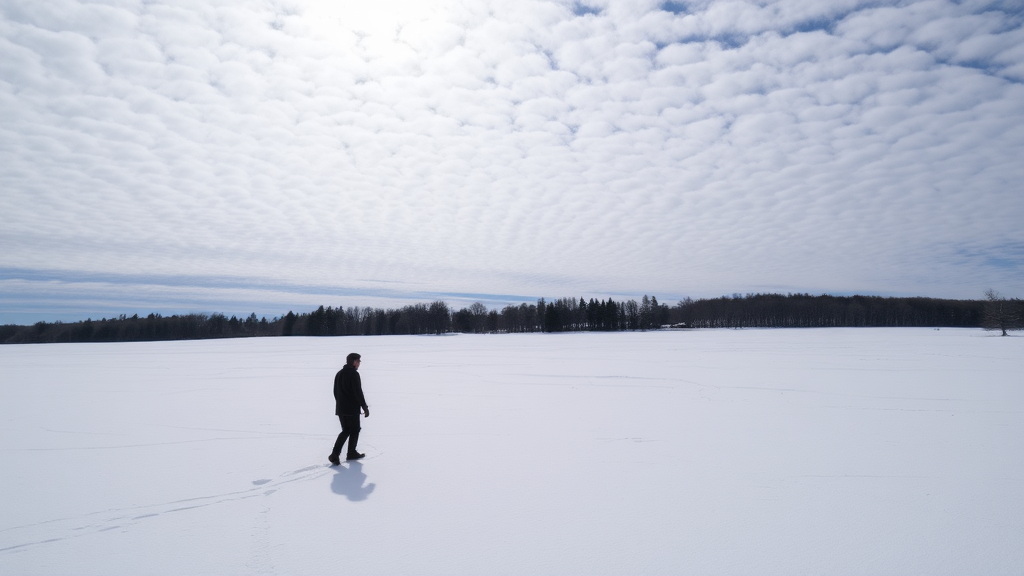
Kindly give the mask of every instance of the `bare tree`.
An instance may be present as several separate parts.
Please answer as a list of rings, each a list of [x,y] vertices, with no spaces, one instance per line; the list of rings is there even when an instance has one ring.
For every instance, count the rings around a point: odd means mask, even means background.
[[[1007,330],[1021,329],[1021,303],[1017,299],[1009,300],[990,288],[985,293],[987,301],[985,305],[982,321],[982,326],[987,330],[1001,330],[1003,336],[1007,336]]]

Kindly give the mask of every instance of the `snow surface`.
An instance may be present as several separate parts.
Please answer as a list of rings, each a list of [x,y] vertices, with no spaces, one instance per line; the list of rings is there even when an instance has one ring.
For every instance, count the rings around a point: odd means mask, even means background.
[[[276,338],[185,342],[0,346],[0,574],[874,574],[1023,574],[1024,565],[1024,340],[967,329],[806,329],[396,337]],[[333,376],[350,350],[363,353],[362,376],[372,415],[362,423],[366,461],[330,468],[325,461],[338,430],[331,390]]]

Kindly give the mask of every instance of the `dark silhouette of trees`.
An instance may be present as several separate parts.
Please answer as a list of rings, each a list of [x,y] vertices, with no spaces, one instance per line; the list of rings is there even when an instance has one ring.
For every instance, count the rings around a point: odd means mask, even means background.
[[[293,334],[294,330],[295,323],[297,322],[297,318],[290,310],[283,320],[282,325],[282,330],[281,334],[285,336],[289,336]]]
[[[1021,300],[1008,300],[990,291],[986,301],[860,296],[845,297],[803,294],[735,294],[718,298],[693,300],[687,297],[672,307],[662,304],[653,296],[622,301],[576,298],[540,299],[534,304],[523,303],[492,310],[479,302],[455,311],[442,301],[409,305],[395,309],[321,306],[309,313],[289,313],[271,320],[251,314],[247,317],[195,314],[164,316],[157,314],[75,322],[39,322],[30,326],[0,325],[0,343],[149,341],[272,336],[322,336],[469,333],[498,333],[645,330],[667,327],[706,328],[742,328],[870,326],[883,327],[921,326],[948,327],[983,327],[1005,331],[1021,328],[1024,311]]]
[[[428,311],[428,330],[434,334],[441,334],[450,331],[451,321],[450,310],[446,303],[442,301],[436,301],[430,304]]]
[[[222,314],[194,314],[167,316],[153,313],[145,317],[122,315],[116,318],[67,323],[59,322],[39,322],[29,327],[5,326],[0,329],[0,343],[104,342],[179,340],[281,335],[284,322],[275,318],[276,326],[264,318],[258,321],[254,313],[244,320],[234,316],[228,318]]]
[[[853,327],[976,327],[980,326],[983,304],[979,301],[934,299],[928,298],[887,298],[871,296],[840,297],[827,295],[815,296],[808,294],[736,294],[715,299],[683,300],[671,309],[670,322],[696,328]]]
[[[536,330],[538,326],[538,305],[522,303],[517,306],[511,305],[504,307],[498,315],[496,322],[498,327],[496,331],[501,331],[517,333],[518,332],[531,332]]]
[[[986,298],[981,325],[987,330],[1001,330],[1001,336],[1008,336],[1007,331],[1021,329],[1024,318],[1024,303],[1018,299],[1008,300],[995,291],[990,289],[985,292]]]

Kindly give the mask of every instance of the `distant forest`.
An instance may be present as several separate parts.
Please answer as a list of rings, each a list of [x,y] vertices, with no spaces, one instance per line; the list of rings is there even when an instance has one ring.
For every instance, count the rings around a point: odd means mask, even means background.
[[[76,322],[39,322],[30,326],[0,325],[0,344],[33,343],[151,341],[273,336],[317,336],[541,332],[650,330],[668,328],[923,327],[981,327],[1006,330],[1020,329],[1024,311],[1021,299],[1007,300],[990,291],[988,300],[949,300],[919,297],[899,298],[797,294],[738,294],[711,299],[685,299],[672,306],[660,304],[655,297],[624,301],[565,298],[506,306],[500,310],[490,310],[480,302],[456,311],[442,301],[390,309],[363,307],[320,307],[313,312],[297,314],[290,312],[274,319],[200,314],[131,316]]]

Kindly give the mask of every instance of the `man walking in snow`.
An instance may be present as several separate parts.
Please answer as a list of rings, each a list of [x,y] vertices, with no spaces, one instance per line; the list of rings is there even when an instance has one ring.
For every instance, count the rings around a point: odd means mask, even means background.
[[[361,362],[359,353],[350,353],[346,359],[346,364],[336,375],[334,382],[334,394],[336,401],[336,413],[339,417],[342,429],[337,439],[329,459],[332,465],[340,465],[339,455],[343,446],[348,439],[348,448],[346,460],[358,460],[366,455],[356,451],[360,428],[360,410],[369,418],[369,411],[362,391],[360,376],[357,371]]]

